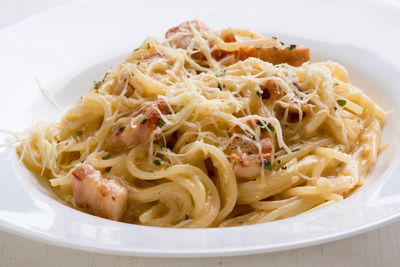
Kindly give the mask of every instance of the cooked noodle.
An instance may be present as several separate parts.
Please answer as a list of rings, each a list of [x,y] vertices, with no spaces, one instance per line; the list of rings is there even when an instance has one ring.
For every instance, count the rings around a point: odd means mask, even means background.
[[[309,63],[308,49],[280,43],[276,38],[265,38],[248,30],[234,29],[215,31],[194,20],[169,30],[164,41],[149,37],[118,68],[108,71],[103,80],[95,83],[92,89],[64,115],[60,123],[41,123],[29,131],[28,137],[22,140],[17,150],[27,168],[48,180],[58,195],[69,204],[100,216],[138,224],[167,227],[212,227],[245,225],[271,221],[294,216],[326,204],[342,200],[362,184],[376,160],[379,152],[382,127],[387,114],[360,90],[350,83],[346,69],[333,61]],[[101,177],[100,182],[113,181],[115,187],[123,187],[128,196],[121,207],[121,215],[111,215],[98,207],[103,199],[89,200],[90,196],[81,196],[73,184],[88,178],[75,173],[83,166],[92,166]]]

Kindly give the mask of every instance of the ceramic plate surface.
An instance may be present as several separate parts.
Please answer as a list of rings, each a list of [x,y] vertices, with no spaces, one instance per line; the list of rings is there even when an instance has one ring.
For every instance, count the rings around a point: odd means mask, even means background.
[[[396,114],[400,114],[400,1],[252,1],[158,1],[79,1],[44,12],[0,30],[0,75],[1,79],[0,118],[0,129],[25,130],[39,121],[56,121],[63,115],[43,97],[34,79],[38,79],[43,88],[50,92],[64,111],[88,91],[94,80],[100,80],[109,67],[115,67],[149,35],[161,38],[167,29],[184,21],[196,18],[216,29],[231,27],[251,28],[268,36],[276,36],[284,42],[307,46],[311,49],[312,61],[331,59],[341,63],[348,69],[352,83],[361,88],[381,106],[395,112],[389,118],[384,129],[383,142],[391,145],[381,154],[373,171],[369,176],[365,185],[354,194],[341,202],[326,208],[284,220],[249,226],[215,229],[172,229],[132,225],[99,218],[70,208],[59,201],[44,183],[34,177],[20,165],[12,149],[0,148],[0,229],[47,243],[73,248],[115,254],[146,256],[179,257],[239,255],[275,251],[307,246],[350,236],[390,222],[400,217],[400,141],[400,122]],[[0,141],[6,136],[1,134]]]

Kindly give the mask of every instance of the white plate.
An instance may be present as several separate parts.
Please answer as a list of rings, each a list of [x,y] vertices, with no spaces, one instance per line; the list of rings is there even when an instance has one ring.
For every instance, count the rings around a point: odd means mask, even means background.
[[[89,89],[94,79],[100,79],[108,68],[116,65],[148,35],[162,36],[168,28],[189,19],[197,18],[217,29],[231,26],[247,27],[266,34],[276,36],[288,43],[300,44],[311,47],[312,61],[330,59],[340,62],[348,68],[353,83],[362,88],[385,109],[400,113],[400,3],[393,1],[275,1],[268,3],[252,1],[204,1],[188,2],[147,0],[139,3],[131,1],[89,1],[77,2],[48,11],[27,19],[0,31],[0,72],[1,78],[0,129],[24,130],[40,120],[58,120],[61,115],[40,93],[35,82],[37,76],[43,88],[51,92],[64,111]],[[383,152],[365,185],[353,195],[339,203],[321,210],[274,222],[250,226],[219,229],[171,229],[131,225],[107,220],[77,211],[64,205],[39,181],[17,163],[15,155],[10,149],[3,149],[0,154],[0,229],[52,244],[74,248],[116,254],[173,257],[237,255],[281,250],[312,245],[341,238],[365,231],[392,221],[400,217],[399,142],[400,124],[397,115],[391,115],[384,130],[384,142],[391,142],[389,148]]]

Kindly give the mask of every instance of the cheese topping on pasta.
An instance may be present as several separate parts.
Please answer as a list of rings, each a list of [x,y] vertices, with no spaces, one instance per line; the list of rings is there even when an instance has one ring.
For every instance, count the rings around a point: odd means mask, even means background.
[[[136,224],[166,227],[224,227],[261,223],[290,217],[340,201],[362,184],[376,160],[380,147],[381,131],[387,114],[359,89],[350,83],[346,69],[337,63],[330,61],[310,63],[309,48],[282,43],[274,37],[268,38],[249,30],[237,29],[212,30],[199,21],[190,21],[168,30],[163,41],[149,37],[118,67],[107,72],[101,81],[95,81],[90,91],[64,115],[59,123],[39,123],[20,143],[17,150],[26,167],[36,174],[48,179],[55,192],[67,203],[83,211],[107,218]]]

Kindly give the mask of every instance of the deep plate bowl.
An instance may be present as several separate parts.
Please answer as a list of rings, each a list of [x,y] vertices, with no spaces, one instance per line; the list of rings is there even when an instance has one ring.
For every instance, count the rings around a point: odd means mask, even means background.
[[[341,63],[348,69],[352,83],[361,88],[384,109],[400,114],[400,32],[400,3],[388,1],[277,1],[266,3],[248,0],[243,7],[243,1],[199,1],[195,2],[163,1],[148,1],[137,3],[129,1],[89,1],[75,2],[31,17],[0,31],[0,71],[1,75],[0,128],[11,130],[25,130],[39,121],[56,121],[63,115],[42,96],[34,79],[39,80],[42,87],[51,93],[64,111],[86,93],[95,79],[101,79],[109,67],[115,67],[149,35],[161,37],[167,29],[189,19],[198,18],[213,28],[220,29],[231,26],[251,29],[269,35],[276,36],[286,42],[310,47],[313,61],[330,59]],[[132,225],[99,218],[73,209],[60,202],[43,181],[37,179],[19,164],[13,149],[0,149],[0,186],[3,190],[0,195],[0,229],[44,242],[67,247],[115,254],[172,257],[242,255],[302,247],[338,239],[359,233],[390,222],[400,217],[399,143],[400,123],[396,115],[390,115],[383,132],[383,142],[391,145],[381,154],[375,167],[364,185],[355,193],[343,201],[320,210],[278,221],[248,226],[212,229],[173,229]]]

